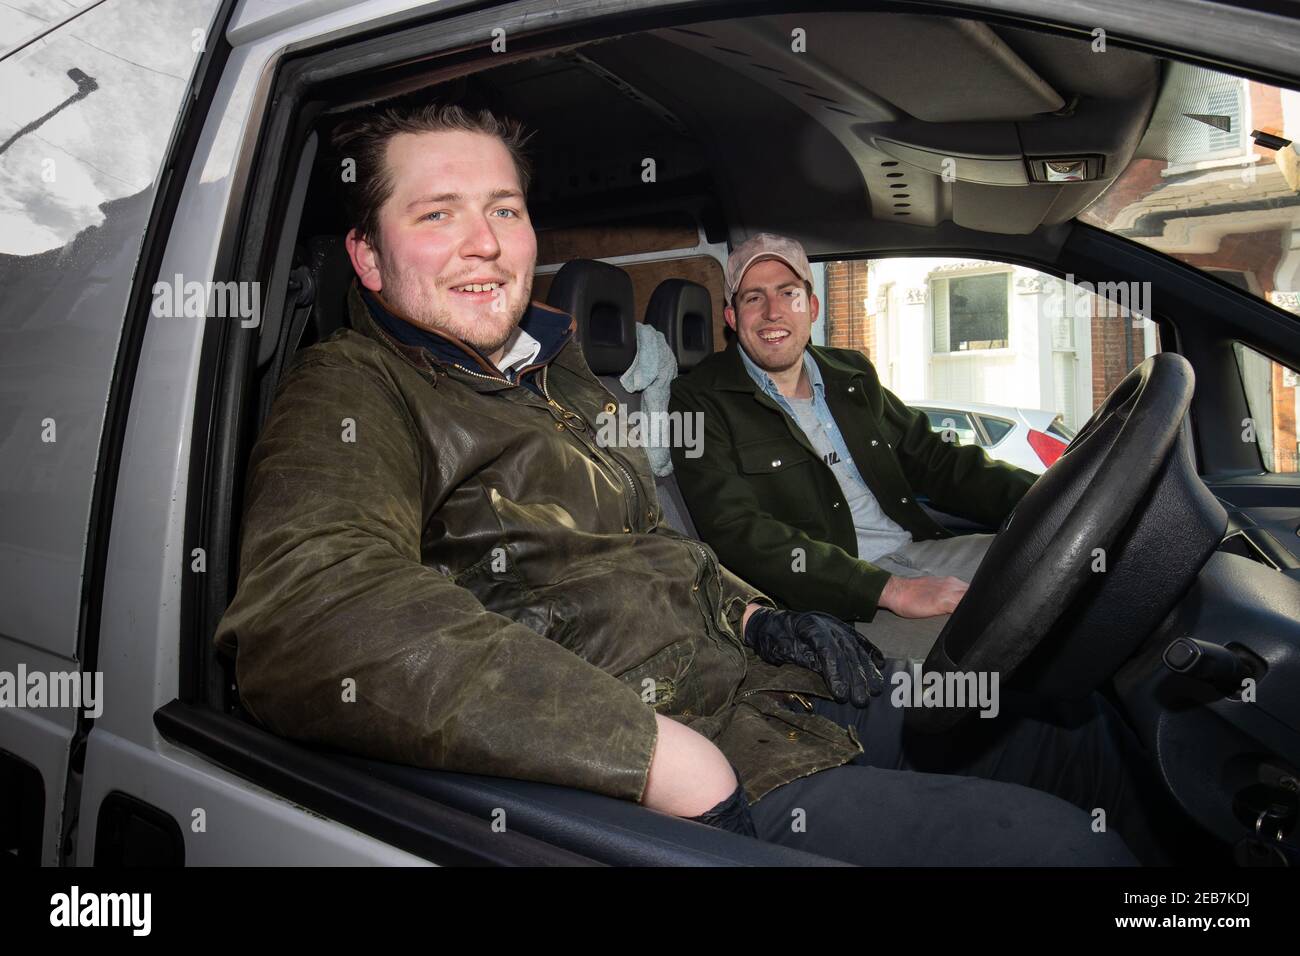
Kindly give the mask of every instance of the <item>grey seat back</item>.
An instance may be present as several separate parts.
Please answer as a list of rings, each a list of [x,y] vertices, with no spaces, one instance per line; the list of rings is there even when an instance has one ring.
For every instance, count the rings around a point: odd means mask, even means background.
[[[645,321],[663,334],[676,358],[680,375],[686,373],[713,352],[712,298],[704,285],[675,277],[663,281],[654,290],[647,308]]]
[[[547,303],[572,315],[577,323],[578,339],[589,367],[597,376],[620,376],[631,366],[636,354],[636,345],[633,284],[629,275],[622,269],[596,260],[578,259],[566,263],[556,275],[548,292]]]
[[[616,401],[624,405],[628,414],[641,410],[641,394],[628,392],[619,381],[636,357],[636,321],[631,277],[618,267],[594,260],[573,260],[561,268],[551,286],[547,299],[549,305],[564,310],[574,317],[578,331],[578,338],[589,366]],[[686,536],[699,538],[674,477],[656,477],[656,488],[665,523]]]
[[[686,374],[713,351],[712,298],[707,288],[701,284],[678,278],[663,280],[656,288],[647,307],[645,321],[663,334],[675,356],[680,374]],[[674,526],[694,537],[698,536],[674,475],[659,480],[663,483],[664,510],[667,515],[670,501],[676,516]]]

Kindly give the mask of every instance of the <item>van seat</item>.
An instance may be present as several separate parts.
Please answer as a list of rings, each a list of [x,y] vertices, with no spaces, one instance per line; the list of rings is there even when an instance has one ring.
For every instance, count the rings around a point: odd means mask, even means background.
[[[632,279],[623,269],[597,260],[571,260],[557,274],[548,294],[548,304],[571,314],[576,321],[579,341],[589,366],[612,396],[626,407],[629,414],[641,410],[641,394],[628,392],[618,380],[631,365],[636,355],[636,321]],[[686,536],[700,539],[673,474],[654,479],[665,523]],[[668,296],[659,311],[666,316],[670,312]]]

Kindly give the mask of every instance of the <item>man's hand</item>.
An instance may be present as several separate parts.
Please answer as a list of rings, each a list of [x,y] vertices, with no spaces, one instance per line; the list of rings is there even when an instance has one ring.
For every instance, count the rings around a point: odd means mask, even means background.
[[[894,575],[889,579],[880,595],[878,606],[887,609],[903,618],[924,618],[951,613],[968,589],[969,583],[955,577],[925,577],[907,578]]]
[[[881,669],[885,662],[883,654],[851,625],[825,613],[782,611],[760,608],[751,615],[744,629],[744,640],[763,660],[773,664],[793,663],[822,674],[832,695],[839,702],[851,701],[855,706],[866,707],[871,696],[879,695],[885,686]]]

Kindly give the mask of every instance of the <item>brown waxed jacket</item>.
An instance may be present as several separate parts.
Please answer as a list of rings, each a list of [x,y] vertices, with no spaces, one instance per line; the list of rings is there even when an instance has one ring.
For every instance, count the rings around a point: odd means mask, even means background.
[[[777,668],[760,661],[738,638],[740,617],[748,601],[771,602],[719,565],[711,549],[662,525],[653,477],[641,448],[601,448],[593,421],[614,400],[590,371],[570,330],[554,360],[532,371],[545,398],[481,365],[477,371],[398,341],[377,324],[354,287],[349,302],[351,327],[294,357],[249,462],[237,593],[218,626],[217,645],[235,655],[240,697],[250,714],[275,733],[393,762],[569,785],[628,799],[641,800],[656,739],[655,711],[674,718],[712,739],[736,767],[752,801],[785,782],[849,761],[862,750],[855,733],[790,702],[798,695],[829,696],[821,676],[792,664]]]

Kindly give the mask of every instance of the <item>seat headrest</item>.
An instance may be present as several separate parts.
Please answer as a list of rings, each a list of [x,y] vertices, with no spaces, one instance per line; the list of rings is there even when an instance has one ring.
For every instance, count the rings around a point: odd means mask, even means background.
[[[713,352],[712,300],[708,289],[703,285],[686,280],[674,278],[662,281],[655,289],[647,308],[645,321],[662,333],[675,355],[680,372],[688,371]]]
[[[556,275],[548,292],[547,303],[570,314],[576,322],[579,342],[586,360],[594,375],[620,376],[633,364],[637,349],[635,326],[633,283],[630,276],[623,269],[595,260],[578,259],[566,263]]]

